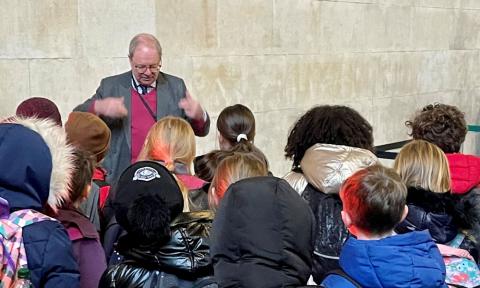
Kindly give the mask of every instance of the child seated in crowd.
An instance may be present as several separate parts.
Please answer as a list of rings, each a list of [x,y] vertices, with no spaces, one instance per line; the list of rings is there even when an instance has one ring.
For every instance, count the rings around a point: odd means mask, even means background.
[[[242,179],[260,176],[267,176],[268,172],[266,164],[263,160],[263,155],[255,152],[246,153],[240,152],[236,152],[231,155],[224,158],[219,164],[216,170],[216,172],[211,184],[209,192],[209,202],[211,210],[216,210],[230,185]]]
[[[111,131],[104,121],[94,114],[86,112],[71,112],[65,125],[68,142],[79,149],[89,152],[94,158],[96,164],[92,177],[92,184],[87,198],[78,208],[95,226],[99,233],[106,226],[105,219],[105,206],[110,190],[110,184],[106,182],[107,171],[101,166],[105,156],[109,149],[111,137]]]
[[[183,212],[185,200],[176,179],[166,167],[156,162],[148,161],[139,161],[128,167],[119,178],[114,205],[115,211],[115,217],[120,225],[128,232],[121,236],[116,247],[117,251],[125,257],[120,263],[109,267],[102,277],[99,287],[157,287],[168,288],[181,287],[212,288],[216,287],[210,260],[209,233],[213,216],[207,211]]]
[[[353,282],[362,287],[447,287],[445,283],[445,268],[443,260],[436,245],[427,231],[418,231],[397,235],[393,231],[396,225],[406,217],[408,210],[406,205],[407,189],[398,175],[391,169],[376,165],[358,171],[346,180],[341,189],[340,194],[343,204],[342,219],[348,229],[355,237],[351,237],[345,242],[340,257],[340,267],[347,276],[342,276],[341,273],[328,275],[321,284],[325,287],[356,287]]]
[[[355,110],[349,107],[334,105],[321,105],[313,108],[300,117],[293,127],[290,132],[285,150],[285,156],[293,161],[293,170],[283,177],[309,204],[316,218],[315,245],[312,274],[314,281],[321,282],[327,272],[338,268],[338,261],[342,245],[348,236],[348,232],[341,220],[342,204],[338,194],[342,183],[351,175],[358,170],[376,164],[378,160],[373,153],[373,129],[369,122]]]
[[[74,161],[75,167],[69,189],[69,199],[64,201],[57,213],[52,213],[52,217],[60,221],[67,231],[69,238],[72,242],[73,253],[78,265],[80,273],[80,288],[97,287],[101,276],[106,267],[106,262],[104,252],[100,243],[100,238],[95,227],[83,213],[79,209],[80,206],[88,197],[91,186],[95,162],[90,153],[77,149],[74,153]]]
[[[444,104],[438,103],[426,106],[416,113],[412,120],[406,122],[407,126],[411,129],[411,135],[413,139],[421,139],[432,143],[438,146],[446,155],[449,165],[451,181],[451,192],[456,212],[459,217],[459,225],[462,230],[467,236],[459,247],[467,250],[478,260],[478,254],[480,238],[480,157],[461,153],[460,149],[465,139],[467,132],[467,126],[464,113],[460,111],[458,107]]]
[[[450,175],[447,158],[441,149],[435,145],[422,140],[414,140],[403,147],[394,162],[394,168],[400,176],[408,188],[407,201],[409,211],[405,220],[398,225],[395,230],[398,233],[405,233],[415,231],[428,230],[439,248],[442,255],[447,256],[455,256],[472,258],[469,252],[463,249],[458,249],[444,245],[453,240],[457,235],[459,231],[456,221],[457,216],[454,207],[454,201],[451,196],[450,191]]]
[[[17,269],[21,267],[28,267],[33,287],[53,288],[58,287],[79,287],[80,278],[77,265],[72,252],[72,247],[64,228],[58,221],[43,214],[47,204],[55,211],[68,197],[67,189],[73,167],[73,162],[69,161],[72,157],[72,149],[67,145],[63,130],[51,120],[43,119],[27,119],[14,117],[0,124],[0,158],[1,164],[0,169],[0,197],[1,201],[0,212],[2,222],[0,226],[0,237],[2,244],[0,251],[0,257],[3,261],[0,276],[0,287],[9,287],[14,282]]]
[[[183,119],[178,117],[168,116],[159,120],[152,126],[147,135],[142,149],[136,161],[148,160],[153,161],[157,161],[163,165],[177,177],[184,193],[185,201],[184,212],[191,211],[200,211],[208,209],[208,202],[207,194],[201,189],[205,185],[205,181],[193,175],[191,169],[196,152],[196,145],[194,132],[189,123]]]
[[[270,176],[246,178],[230,185],[218,209],[213,225],[211,240],[211,255],[214,268],[215,279],[220,287],[276,288],[281,287],[296,287],[306,284],[308,278],[311,273],[314,230],[314,217],[306,202],[297,194],[285,180]]]
[[[396,227],[396,233],[404,233],[414,231],[428,230],[436,243],[444,244],[452,240],[457,234],[458,229],[454,222],[453,215],[454,211],[453,204],[450,194],[450,175],[448,166],[448,162],[444,153],[435,145],[422,140],[414,140],[403,147],[397,156],[394,163],[394,168],[401,178],[407,187],[408,191],[407,196],[407,203],[409,210],[408,214],[405,220]]]

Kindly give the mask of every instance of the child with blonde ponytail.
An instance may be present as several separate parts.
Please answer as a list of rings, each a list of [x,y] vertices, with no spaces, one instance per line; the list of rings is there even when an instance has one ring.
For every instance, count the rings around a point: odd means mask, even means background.
[[[190,124],[185,120],[178,117],[168,116],[158,121],[151,128],[148,133],[142,149],[137,161],[148,160],[159,162],[175,175],[182,190],[185,199],[184,212],[193,211],[204,210],[208,209],[208,195],[201,189],[205,182],[197,177],[193,176],[191,170],[196,151],[195,136]]]

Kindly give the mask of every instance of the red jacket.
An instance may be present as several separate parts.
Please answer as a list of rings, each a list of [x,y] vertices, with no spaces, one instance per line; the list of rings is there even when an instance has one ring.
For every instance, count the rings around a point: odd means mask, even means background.
[[[453,194],[464,194],[468,192],[472,189],[480,184],[480,157],[464,154],[456,153],[451,154],[446,154],[447,158],[449,162],[452,184],[451,190]]]

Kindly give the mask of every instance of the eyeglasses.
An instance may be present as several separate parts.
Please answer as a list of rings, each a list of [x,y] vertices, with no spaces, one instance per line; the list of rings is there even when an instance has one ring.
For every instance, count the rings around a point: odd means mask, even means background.
[[[149,65],[151,66],[143,65],[134,65],[134,68],[140,73],[145,73],[149,68],[150,72],[155,73],[159,72],[161,66],[159,65]]]

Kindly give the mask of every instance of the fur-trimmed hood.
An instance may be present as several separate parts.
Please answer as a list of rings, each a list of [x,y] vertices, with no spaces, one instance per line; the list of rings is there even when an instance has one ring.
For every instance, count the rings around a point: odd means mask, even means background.
[[[415,187],[408,187],[407,202],[408,205],[414,205],[420,207],[426,211],[434,213],[445,213],[452,214],[454,211],[453,205],[453,201],[450,193],[438,193],[426,190],[421,188]]]
[[[3,164],[0,169],[0,196],[8,201],[12,211],[22,209],[29,208],[41,210],[47,202],[54,211],[68,198],[69,185],[74,167],[73,162],[73,148],[67,144],[64,130],[52,121],[45,119],[25,118],[13,117],[0,124],[0,160]]]
[[[335,194],[339,193],[340,187],[346,179],[358,170],[377,164],[378,160],[376,156],[371,152],[364,149],[340,145],[324,144],[315,144],[306,151],[304,156],[301,161],[301,168],[307,181],[317,189],[328,194]]]

